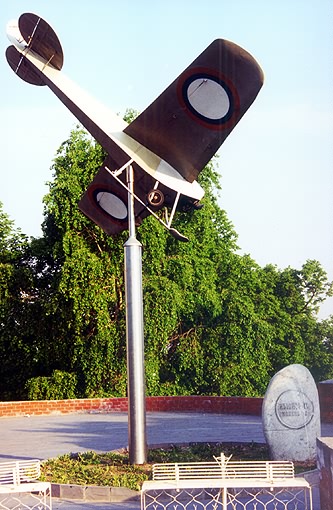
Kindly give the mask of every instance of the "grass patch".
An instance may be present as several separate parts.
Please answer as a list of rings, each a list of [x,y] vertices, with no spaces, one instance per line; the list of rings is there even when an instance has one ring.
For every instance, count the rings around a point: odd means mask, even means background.
[[[164,448],[151,449],[148,454],[148,461],[151,463],[174,462],[189,462],[212,461],[214,456],[220,456],[221,452],[228,456],[232,455],[234,460],[264,460],[268,458],[268,449],[266,444],[256,443],[195,443],[184,446],[168,446]]]
[[[136,466],[130,465],[127,454],[108,453],[102,454],[98,454],[94,452],[83,452],[85,453],[69,454],[63,455],[47,461],[43,463],[41,480],[54,483],[67,484],[90,485],[124,487],[135,490],[140,490],[143,481],[148,480],[150,469],[150,465]]]
[[[155,463],[212,461],[214,456],[219,456],[222,452],[227,456],[233,455],[233,460],[268,460],[269,456],[267,445],[256,443],[213,443],[196,443],[184,446],[168,446],[164,448],[149,449],[147,463],[143,465],[130,465],[128,451],[98,454],[94,452],[88,452],[64,455],[45,461],[42,465],[42,475],[41,480],[54,483],[124,487],[134,490],[140,490],[143,482],[151,478],[151,466]],[[313,467],[302,465],[299,470],[303,471]]]

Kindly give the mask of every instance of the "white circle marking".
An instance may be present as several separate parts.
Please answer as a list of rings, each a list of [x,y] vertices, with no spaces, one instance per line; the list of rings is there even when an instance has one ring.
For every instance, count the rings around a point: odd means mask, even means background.
[[[115,195],[109,192],[105,191],[99,191],[96,196],[96,200],[100,207],[105,211],[111,216],[118,219],[125,219],[127,216],[127,208],[124,202]]]
[[[227,93],[220,83],[217,82],[208,78],[197,78],[188,85],[187,94],[188,100],[193,109],[203,116],[209,119],[214,120],[222,119],[228,112],[230,108],[230,101]]]

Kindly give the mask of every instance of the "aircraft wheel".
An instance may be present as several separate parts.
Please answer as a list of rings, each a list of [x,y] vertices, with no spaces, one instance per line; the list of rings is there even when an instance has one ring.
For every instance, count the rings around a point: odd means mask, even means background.
[[[164,194],[158,189],[154,189],[150,191],[149,191],[147,195],[147,198],[149,205],[156,207],[163,205],[164,201]]]

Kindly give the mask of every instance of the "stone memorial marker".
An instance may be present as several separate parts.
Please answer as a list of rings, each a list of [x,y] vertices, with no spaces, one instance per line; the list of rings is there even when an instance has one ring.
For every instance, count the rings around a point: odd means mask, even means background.
[[[262,414],[264,433],[270,452],[271,460],[286,460],[304,462],[312,462],[316,460],[316,439],[320,434],[321,430],[320,423],[320,415],[318,391],[314,379],[307,368],[299,364],[292,364],[277,372],[271,380],[264,397]]]

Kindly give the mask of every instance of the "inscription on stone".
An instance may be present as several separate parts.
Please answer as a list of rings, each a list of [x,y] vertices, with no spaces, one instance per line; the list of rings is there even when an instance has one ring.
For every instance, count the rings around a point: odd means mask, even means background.
[[[275,407],[276,416],[280,422],[288,428],[293,429],[298,429],[303,428],[310,423],[314,415],[314,407],[313,403],[304,392],[293,390],[286,390],[277,399]]]

